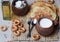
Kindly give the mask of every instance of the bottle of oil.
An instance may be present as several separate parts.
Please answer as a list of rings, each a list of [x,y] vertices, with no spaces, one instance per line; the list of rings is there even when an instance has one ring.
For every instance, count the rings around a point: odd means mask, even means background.
[[[3,19],[6,20],[11,20],[11,13],[10,8],[10,4],[9,0],[5,1],[7,0],[3,0],[2,3],[2,10],[3,14],[2,12],[3,16]]]

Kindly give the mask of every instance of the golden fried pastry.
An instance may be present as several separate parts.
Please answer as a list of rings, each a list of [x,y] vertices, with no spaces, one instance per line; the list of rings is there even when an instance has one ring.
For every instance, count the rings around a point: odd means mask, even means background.
[[[18,31],[14,31],[16,32],[13,32],[15,36],[20,36],[22,34]]]
[[[32,16],[36,17],[35,16],[40,14],[44,15],[42,14],[49,15],[49,17],[53,20],[57,19],[56,18],[56,8],[55,8],[53,3],[51,6],[51,4],[44,2],[36,2],[32,4],[31,7],[30,12],[28,13],[31,18],[32,18]]]
[[[22,28],[23,26],[22,22],[21,24],[20,22],[18,25],[18,28]]]
[[[14,32],[17,31],[17,26],[12,26],[11,30]]]
[[[23,26],[22,22],[16,19],[12,19],[12,28],[11,29],[15,36],[20,36],[21,33],[25,33],[26,29],[23,28]]]
[[[14,25],[18,25],[20,21],[17,19],[12,19],[12,24]]]
[[[21,28],[18,30],[22,33],[25,33],[26,29],[25,28]]]
[[[8,30],[7,29],[7,27],[5,26],[1,26],[1,30],[4,31]]]
[[[35,33],[32,37],[33,40],[39,40],[40,39],[40,35],[36,34]]]
[[[54,1],[55,0],[48,0],[48,1],[51,5]]]

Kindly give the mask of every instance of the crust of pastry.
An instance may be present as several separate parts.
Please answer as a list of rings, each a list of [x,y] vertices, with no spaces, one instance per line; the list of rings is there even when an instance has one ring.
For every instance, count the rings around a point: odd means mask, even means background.
[[[13,32],[15,36],[20,36],[22,34],[18,31],[14,31],[16,32]]]
[[[47,15],[48,16],[53,20],[55,20],[57,16],[56,15],[56,8],[54,4],[50,4],[46,2],[41,2],[43,1],[39,2],[34,2],[31,6],[30,11],[28,13],[27,18],[29,15],[31,19],[31,17],[34,18],[35,18],[35,16],[40,14],[44,14],[44,16]]]
[[[18,30],[22,33],[25,33],[26,29],[22,28],[21,28]]]
[[[19,20],[17,19],[12,19],[12,25],[18,25],[19,24]]]
[[[14,32],[17,31],[17,27],[16,26],[12,26],[11,30]]]
[[[7,27],[6,26],[2,26],[0,27],[2,31],[6,31],[7,29]]]
[[[36,34],[35,33],[32,37],[33,40],[39,40],[40,39],[40,35]]]

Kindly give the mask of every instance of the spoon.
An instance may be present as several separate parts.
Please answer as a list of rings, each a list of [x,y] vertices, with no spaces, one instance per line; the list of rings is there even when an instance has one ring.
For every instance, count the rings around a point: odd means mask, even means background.
[[[29,31],[27,35],[27,37],[31,37],[30,32],[31,32],[30,29],[31,19],[28,19],[27,22],[29,26],[29,30],[27,31]]]
[[[37,19],[34,19],[32,22],[32,26],[30,30],[30,34],[31,36],[31,32],[35,25],[36,25],[37,21]]]
[[[37,21],[38,20],[34,19],[31,24],[32,24],[32,27],[28,30],[30,30],[28,34],[28,37],[31,37],[31,32],[34,26],[36,25]]]

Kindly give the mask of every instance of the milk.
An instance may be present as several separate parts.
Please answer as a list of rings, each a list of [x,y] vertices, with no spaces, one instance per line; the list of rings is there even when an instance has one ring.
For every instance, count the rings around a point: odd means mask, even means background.
[[[41,19],[39,23],[40,23],[40,27],[44,28],[48,28],[52,26],[52,24],[53,24],[51,20],[46,18],[42,18],[44,19]]]

